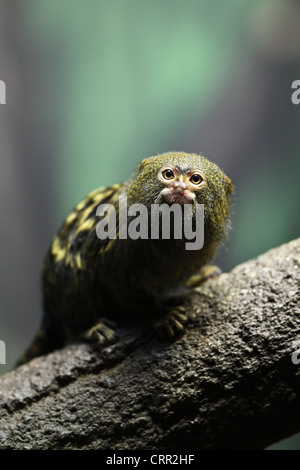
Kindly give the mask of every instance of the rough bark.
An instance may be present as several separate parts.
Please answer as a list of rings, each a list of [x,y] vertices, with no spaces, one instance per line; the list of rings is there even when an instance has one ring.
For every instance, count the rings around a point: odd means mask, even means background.
[[[174,342],[162,342],[149,332],[127,327],[119,331],[120,339],[100,352],[85,344],[75,344],[35,360],[0,378],[0,447],[7,449],[175,449],[235,449],[262,448],[300,430],[300,365],[292,363],[292,353],[297,349],[293,343],[300,338],[300,309],[299,305],[300,265],[300,238],[236,267],[233,271],[206,282],[187,298],[187,308],[198,313],[183,335]]]

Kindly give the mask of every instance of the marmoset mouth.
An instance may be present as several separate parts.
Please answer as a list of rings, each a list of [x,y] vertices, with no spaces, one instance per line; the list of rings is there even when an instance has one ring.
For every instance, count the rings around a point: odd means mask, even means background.
[[[170,188],[166,188],[162,190],[160,194],[161,196],[162,202],[166,202],[169,204],[180,204],[180,205],[193,203],[195,199],[195,194],[188,189],[172,188],[171,186]]]

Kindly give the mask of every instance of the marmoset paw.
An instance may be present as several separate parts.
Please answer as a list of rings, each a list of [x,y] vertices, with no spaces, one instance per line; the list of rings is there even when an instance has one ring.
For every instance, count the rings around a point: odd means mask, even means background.
[[[200,285],[202,283],[221,274],[221,271],[219,267],[214,265],[207,265],[202,268],[199,273],[196,274],[190,277],[186,283],[186,286],[190,288],[196,287]]]
[[[171,310],[155,323],[154,327],[160,336],[164,338],[167,337],[171,338],[176,336],[180,334],[184,329],[184,325],[188,320],[184,307],[180,306]]]
[[[102,346],[114,340],[117,336],[115,331],[111,328],[108,325],[106,321],[100,321],[100,322],[88,330],[84,335],[84,339],[88,341],[97,343]],[[111,326],[112,322],[110,322]]]

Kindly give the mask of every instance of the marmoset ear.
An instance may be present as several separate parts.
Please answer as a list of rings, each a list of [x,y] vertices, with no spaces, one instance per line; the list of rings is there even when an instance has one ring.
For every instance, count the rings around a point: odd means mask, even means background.
[[[149,158],[145,158],[147,159],[143,159],[139,164],[138,167],[138,171],[141,172],[145,166],[149,164],[151,159]]]
[[[226,195],[228,196],[231,192],[233,189],[233,185],[231,179],[227,176],[225,174],[225,181]]]

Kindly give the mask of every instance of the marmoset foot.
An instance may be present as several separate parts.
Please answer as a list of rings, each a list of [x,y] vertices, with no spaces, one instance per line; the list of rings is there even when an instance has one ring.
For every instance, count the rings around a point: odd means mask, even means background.
[[[84,335],[84,339],[88,341],[97,343],[102,346],[105,345],[115,339],[116,339],[116,332],[110,326],[112,326],[112,322],[109,322],[109,326],[107,321],[103,320],[88,330]]]
[[[185,323],[187,323],[188,319],[184,307],[178,306],[171,310],[163,316],[154,324],[154,328],[162,338],[168,337],[170,338],[179,335],[183,331],[185,327]]]
[[[192,288],[197,286],[209,279],[213,278],[221,274],[221,271],[219,267],[214,265],[207,265],[202,268],[199,273],[196,274],[190,277],[186,283],[186,287]]]

